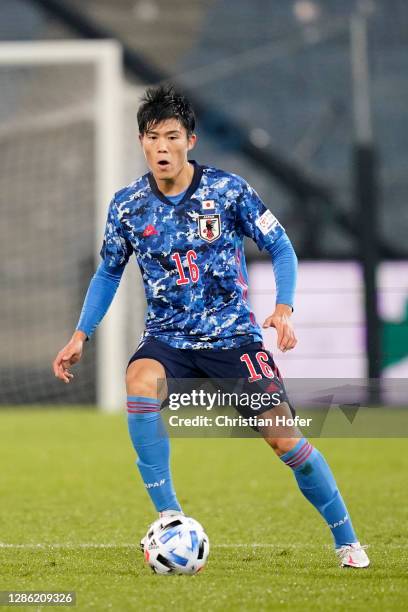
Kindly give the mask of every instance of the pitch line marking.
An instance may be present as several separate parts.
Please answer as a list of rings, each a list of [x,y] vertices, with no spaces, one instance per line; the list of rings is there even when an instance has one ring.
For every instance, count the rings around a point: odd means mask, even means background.
[[[140,545],[133,543],[6,543],[0,542],[0,549],[92,549],[109,549],[122,548],[139,549]],[[209,546],[213,548],[288,548],[299,549],[303,548],[322,549],[328,549],[332,550],[332,545],[326,544],[319,545],[284,543],[216,543]],[[408,544],[386,544],[387,548],[400,549],[404,549],[408,548]],[[376,547],[374,545],[370,545],[370,548]]]
[[[59,549],[102,549],[125,548],[134,548],[139,549],[141,546],[136,543],[74,543],[4,543],[0,542],[0,549],[12,548],[23,549],[50,549],[54,548]],[[284,547],[299,548],[310,548],[310,544],[283,544],[261,543],[239,543],[233,544],[221,543],[217,543],[210,546],[213,548],[280,548]],[[316,544],[315,548],[320,548],[320,546]],[[322,545],[328,547],[330,545]]]

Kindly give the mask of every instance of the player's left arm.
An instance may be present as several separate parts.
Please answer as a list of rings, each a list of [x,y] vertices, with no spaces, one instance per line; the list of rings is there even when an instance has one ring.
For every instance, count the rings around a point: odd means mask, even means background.
[[[239,222],[244,234],[254,240],[260,250],[266,249],[270,254],[274,271],[276,286],[276,303],[274,311],[264,321],[263,328],[275,327],[277,333],[277,347],[284,352],[292,349],[298,344],[291,318],[293,309],[297,275],[297,258],[292,245],[283,227],[261,200],[258,195],[248,184],[244,182],[241,195],[237,202],[237,214]]]
[[[284,232],[272,245],[266,247],[271,256],[274,272],[277,292],[275,309],[273,313],[264,320],[263,328],[274,327],[277,332],[277,347],[284,352],[292,349],[297,345],[297,340],[291,319],[293,308],[297,274],[297,258],[291,242]]]

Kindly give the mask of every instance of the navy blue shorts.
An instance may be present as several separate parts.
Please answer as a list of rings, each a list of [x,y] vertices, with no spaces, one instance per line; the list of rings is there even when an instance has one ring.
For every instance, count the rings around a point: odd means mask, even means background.
[[[273,405],[269,404],[256,409],[255,414],[260,414],[285,401],[289,404],[293,417],[295,413],[288,399],[282,378],[270,352],[265,349],[261,342],[250,343],[235,349],[178,349],[155,339],[149,338],[142,344],[131,358],[128,365],[139,359],[148,358],[156,360],[162,364],[165,370],[170,393],[171,379],[210,379],[225,391],[231,392],[232,387],[236,388],[236,381],[240,382],[240,391],[250,394],[270,393],[274,395]],[[254,408],[239,405],[235,408],[245,417],[254,416]]]

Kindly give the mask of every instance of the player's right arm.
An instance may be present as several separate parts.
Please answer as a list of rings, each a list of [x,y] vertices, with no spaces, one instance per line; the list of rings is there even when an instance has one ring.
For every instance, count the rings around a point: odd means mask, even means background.
[[[70,340],[58,353],[53,363],[53,369],[55,376],[64,382],[68,384],[73,377],[73,375],[70,371],[70,367],[76,363],[81,359],[83,350],[83,344],[87,337],[85,333],[77,329]]]
[[[78,362],[82,357],[84,342],[89,339],[106,313],[113,299],[118,287],[125,267],[132,251],[132,247],[124,235],[119,218],[115,200],[111,200],[101,254],[103,260],[99,266],[90,283],[84,302],[77,328],[70,340],[58,353],[53,363],[53,369],[55,376],[64,382],[69,383],[73,376],[69,368]]]
[[[77,327],[71,339],[63,349],[58,354],[53,363],[53,368],[55,376],[68,384],[73,377],[70,368],[80,360],[82,356],[84,342],[90,338],[108,310],[118,288],[124,269],[125,265],[112,268],[108,268],[105,259],[98,268],[91,281],[86,295]]]

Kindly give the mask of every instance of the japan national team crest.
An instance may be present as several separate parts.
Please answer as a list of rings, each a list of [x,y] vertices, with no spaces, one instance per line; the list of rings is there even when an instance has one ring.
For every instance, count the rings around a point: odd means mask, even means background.
[[[201,238],[208,242],[212,242],[219,238],[221,234],[221,229],[220,214],[210,214],[208,215],[199,215],[198,220],[198,226],[199,234]]]

